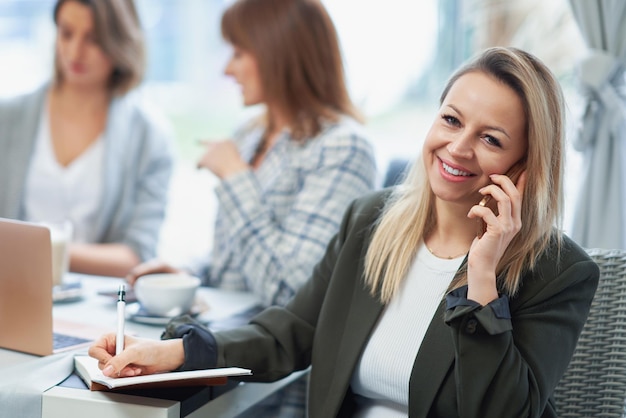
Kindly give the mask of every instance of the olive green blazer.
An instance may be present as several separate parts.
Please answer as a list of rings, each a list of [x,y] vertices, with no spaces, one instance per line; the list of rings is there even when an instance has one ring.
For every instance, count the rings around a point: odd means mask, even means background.
[[[414,363],[409,386],[409,417],[470,417],[474,418],[557,417],[551,395],[568,364],[587,316],[599,277],[598,267],[581,248],[565,236],[560,254],[553,249],[541,258],[534,272],[525,275],[519,293],[509,301],[510,319],[488,307],[457,306],[446,311],[445,300],[434,316]],[[355,400],[349,385],[356,364],[383,309],[381,304],[363,285],[363,262],[373,225],[380,214],[389,191],[381,191],[357,200],[348,209],[339,232],[331,241],[324,257],[315,268],[311,278],[285,308],[270,307],[244,327],[214,334],[218,349],[218,367],[235,365],[252,369],[256,382],[280,379],[295,370],[311,367],[308,408],[310,418],[324,418],[351,415]]]

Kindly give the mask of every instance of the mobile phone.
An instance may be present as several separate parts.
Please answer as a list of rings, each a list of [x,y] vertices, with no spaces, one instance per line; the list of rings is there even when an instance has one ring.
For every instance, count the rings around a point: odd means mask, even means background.
[[[506,174],[510,179],[513,183],[515,185],[516,185],[522,173],[526,168],[525,160],[521,160],[514,164],[509,170]]]
[[[521,174],[525,169],[525,161],[519,161],[512,166],[506,174],[514,184],[518,184],[517,183]],[[479,239],[486,231],[487,226],[483,219],[479,217],[478,222],[477,235]],[[480,201],[477,205],[484,207],[491,201],[492,197],[491,195],[486,195]]]

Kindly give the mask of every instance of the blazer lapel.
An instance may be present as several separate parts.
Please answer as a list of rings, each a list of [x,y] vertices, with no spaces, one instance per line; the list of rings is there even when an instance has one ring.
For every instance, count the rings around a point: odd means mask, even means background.
[[[436,395],[454,360],[454,347],[451,333],[444,321],[445,300],[442,300],[430,324],[415,360],[409,384],[409,409],[411,417],[426,417]],[[384,307],[378,300],[372,297],[364,286],[356,286],[350,302],[351,309],[346,321],[343,336],[338,347],[336,364],[340,365],[334,373],[329,392],[330,396],[337,399],[328,399],[330,405],[340,406],[351,380],[354,369]]]
[[[436,395],[454,360],[454,347],[451,333],[444,321],[445,299],[439,306],[431,322],[420,348],[413,367],[409,384],[409,412],[411,417],[426,417]]]
[[[338,346],[335,364],[338,366],[332,376],[330,385],[328,405],[336,406],[333,412],[332,417],[337,414],[342,403],[350,383],[355,366],[378,319],[384,307],[376,298],[372,297],[364,284],[354,286],[354,287],[351,300],[349,313],[344,324],[344,330]],[[363,263],[359,263],[357,274],[359,278],[363,277]],[[360,259],[364,259],[368,245],[364,245]]]
[[[444,315],[446,304],[444,297],[435,313],[416,357],[409,382],[409,417],[426,417],[430,409],[435,397],[441,386],[445,377],[453,363],[455,355],[453,338],[450,330],[444,321]],[[467,260],[467,255],[456,274],[455,279],[464,271]]]

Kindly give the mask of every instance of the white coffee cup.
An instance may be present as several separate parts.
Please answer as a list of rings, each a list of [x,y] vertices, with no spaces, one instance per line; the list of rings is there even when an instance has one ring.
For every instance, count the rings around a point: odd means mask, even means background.
[[[151,314],[162,316],[170,316],[179,315],[188,312],[193,304],[196,292],[200,285],[200,279],[196,277],[183,273],[159,273],[146,275],[141,277],[135,282],[134,287],[135,294],[144,309]]]
[[[69,269],[69,252],[68,247],[72,240],[73,232],[73,224],[69,221],[65,221],[61,222],[44,222],[44,225],[50,229],[52,256],[52,276],[53,286],[62,285],[64,278]]]

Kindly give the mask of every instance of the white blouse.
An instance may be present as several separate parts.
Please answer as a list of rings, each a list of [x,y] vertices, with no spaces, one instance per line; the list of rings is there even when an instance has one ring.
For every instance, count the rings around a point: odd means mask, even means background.
[[[26,181],[24,201],[25,219],[36,222],[50,222],[57,223],[69,220],[73,226],[73,242],[86,242],[88,236],[93,235],[89,230],[95,226],[102,193],[104,154],[104,142],[101,135],[80,155],[67,166],[62,166],[57,160],[52,146],[47,109],[43,109],[35,145]]]
[[[355,417],[364,418],[385,418],[408,417],[409,382],[415,359],[426,332],[441,301],[449,285],[465,256],[450,260],[437,258],[422,244],[406,279],[381,316],[373,332],[355,369],[351,383],[352,390],[358,396],[360,408]]]

